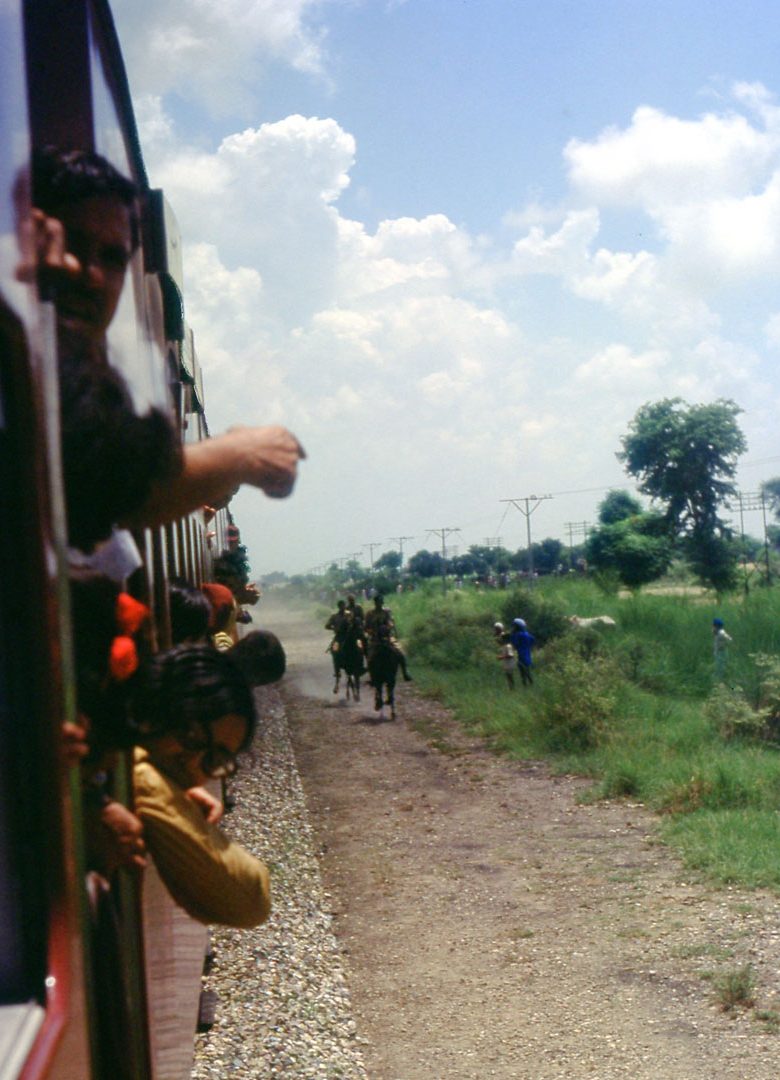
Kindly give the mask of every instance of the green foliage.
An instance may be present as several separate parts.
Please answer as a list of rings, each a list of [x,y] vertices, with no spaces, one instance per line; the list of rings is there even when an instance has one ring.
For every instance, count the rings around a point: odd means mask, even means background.
[[[720,737],[727,741],[737,739],[760,740],[765,739],[768,731],[766,717],[762,710],[757,710],[747,701],[742,693],[724,685],[718,685],[713,691],[704,708],[705,715],[715,727]]]
[[[737,721],[780,716],[780,589],[761,590],[714,605],[706,597],[639,594],[627,598],[605,597],[589,579],[574,575],[541,579],[533,589],[510,594],[495,590],[452,590],[443,596],[438,582],[392,599],[393,612],[410,632],[406,642],[417,685],[431,691],[468,726],[483,733],[494,746],[523,759],[548,758],[558,767],[594,777],[591,797],[629,797],[662,813],[660,830],[691,866],[718,880],[780,888],[780,752],[759,726],[754,735]],[[509,691],[495,655],[491,626],[495,619],[526,618],[534,635],[551,611],[565,632],[565,614],[614,616],[618,628],[608,633],[586,631],[555,633],[535,653],[534,686]],[[720,686],[713,695],[712,616],[721,615],[733,639],[727,672],[730,685],[746,688],[740,694]]]
[[[412,624],[407,640],[408,650],[415,660],[438,670],[457,670],[469,665],[493,664],[495,650],[492,635],[492,621],[489,614],[455,610],[443,605],[430,610],[426,619],[417,621]]]
[[[663,576],[671,563],[673,547],[663,528],[663,520],[656,514],[639,513],[604,525],[590,534],[585,547],[587,561],[601,573],[612,571],[626,587],[636,589]]]
[[[712,588],[720,594],[736,590],[739,583],[738,563],[739,549],[737,542],[729,535],[720,535],[696,528],[684,541],[684,548],[690,565],[697,578],[704,585]]]
[[[597,654],[586,660],[576,642],[570,646],[559,647],[551,657],[547,656],[540,692],[541,698],[538,722],[540,726],[542,738],[550,751],[558,754],[591,749],[606,739],[615,721],[618,699],[619,672],[609,658]]]
[[[741,409],[733,401],[722,399],[709,404],[689,405],[677,397],[642,406],[634,418],[627,435],[622,438],[623,450],[618,456],[629,474],[637,478],[640,490],[662,505],[670,536],[685,535],[688,556],[699,579],[719,592],[725,592],[734,587],[737,552],[729,540],[729,529],[719,515],[719,509],[728,497],[735,494],[734,480],[738,458],[746,450],[746,442],[736,421]]]
[[[626,490],[611,490],[599,505],[598,512],[599,521],[604,525],[611,525],[628,518],[636,516],[642,512],[642,507],[639,501]]]
[[[755,1004],[756,983],[754,970],[749,963],[739,968],[720,973],[715,980],[715,986],[721,1007],[726,1012],[733,1011],[736,1007],[749,1008]]]
[[[525,620],[539,647],[567,632],[570,628],[567,618],[560,604],[545,598],[540,589],[532,589],[517,588],[503,595],[500,606],[498,618],[509,628],[514,618],[519,617]]]
[[[758,683],[755,703],[751,703],[742,691],[721,685],[715,687],[705,705],[705,714],[725,741],[739,739],[780,743],[780,657],[766,654],[754,654],[752,658]]]
[[[381,571],[393,576],[400,570],[402,559],[400,552],[396,551],[387,551],[380,555],[374,562],[374,571]]]
[[[709,404],[690,405],[677,398],[642,405],[631,423],[629,433],[622,438],[623,450],[618,456],[630,474],[638,479],[640,490],[664,505],[667,522],[678,531],[701,527],[710,532],[720,524],[717,511],[721,503],[736,491],[733,484],[738,457],[746,450],[746,443],[736,419],[742,410],[733,401],[722,399]]]
[[[442,575],[443,561],[440,553],[433,553],[424,549],[411,556],[407,565],[407,570],[410,575],[424,578],[428,578]]]

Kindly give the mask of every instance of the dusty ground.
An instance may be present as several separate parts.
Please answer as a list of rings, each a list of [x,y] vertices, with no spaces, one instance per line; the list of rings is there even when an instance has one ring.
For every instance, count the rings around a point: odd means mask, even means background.
[[[283,693],[299,766],[322,857],[322,872],[334,902],[335,927],[347,961],[353,1004],[370,1080],[459,1080],[493,1077],[534,1080],[595,1077],[601,1080],[774,1080],[780,1070],[780,903],[774,894],[715,889],[691,877],[655,838],[655,819],[640,806],[618,802],[584,807],[576,802],[584,783],[572,777],[551,777],[543,765],[503,761],[460,732],[445,710],[401,685],[398,721],[377,722],[368,692],[359,705],[332,696],[326,633],[301,613],[273,611],[268,623],[284,638],[290,664]],[[755,976],[755,1005],[723,1011],[717,982],[748,965]]]

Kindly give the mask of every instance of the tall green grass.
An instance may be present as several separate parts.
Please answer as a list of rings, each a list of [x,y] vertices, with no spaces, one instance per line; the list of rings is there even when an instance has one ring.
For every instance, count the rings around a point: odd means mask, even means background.
[[[712,655],[711,618],[720,615],[733,639],[724,680],[748,712],[759,703],[762,670],[754,655],[780,653],[780,590],[765,589],[717,603],[708,596],[641,595],[624,597],[605,595],[590,582],[565,579],[539,583],[532,593],[441,591],[440,583],[391,600],[418,684],[450,706],[465,725],[481,733],[506,754],[524,759],[544,758],[556,769],[575,771],[594,779],[588,798],[628,797],[646,804],[661,815],[662,835],[694,869],[715,880],[780,887],[780,746],[764,739],[734,737],[733,732],[750,730],[722,723]],[[491,623],[511,620],[512,613],[527,619],[530,629],[555,626],[562,615],[611,615],[618,624],[614,631],[579,631],[553,635],[535,652],[534,686],[509,691],[496,655]]]

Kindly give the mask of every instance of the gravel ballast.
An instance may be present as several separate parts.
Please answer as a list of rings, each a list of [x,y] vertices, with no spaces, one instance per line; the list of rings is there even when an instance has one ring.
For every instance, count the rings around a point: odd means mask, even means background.
[[[253,747],[254,763],[246,762],[230,785],[236,806],[224,819],[223,828],[268,865],[272,875],[272,916],[266,924],[250,932],[216,928],[212,931],[213,967],[203,984],[218,995],[215,1024],[207,1032],[197,1036],[193,1080],[223,1080],[227,1077],[283,1077],[287,1080],[366,1080],[343,964],[331,926],[330,898],[323,888],[314,847],[314,841],[280,699],[273,687],[257,691],[263,724]]]

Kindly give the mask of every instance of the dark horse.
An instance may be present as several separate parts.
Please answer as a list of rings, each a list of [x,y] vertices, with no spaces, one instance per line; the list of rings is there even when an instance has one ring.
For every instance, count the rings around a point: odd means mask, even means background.
[[[390,639],[389,629],[383,626],[379,628],[376,640],[369,649],[368,665],[369,675],[375,694],[375,710],[379,711],[381,716],[384,704],[388,704],[391,712],[391,719],[395,720],[394,693],[397,672],[400,664],[400,658]]]
[[[335,675],[334,693],[338,693],[342,670],[346,677],[346,697],[348,701],[351,694],[355,701],[360,701],[360,678],[365,672],[364,652],[361,646],[361,633],[360,626],[351,619],[347,619],[342,625],[337,632],[332,645]]]

